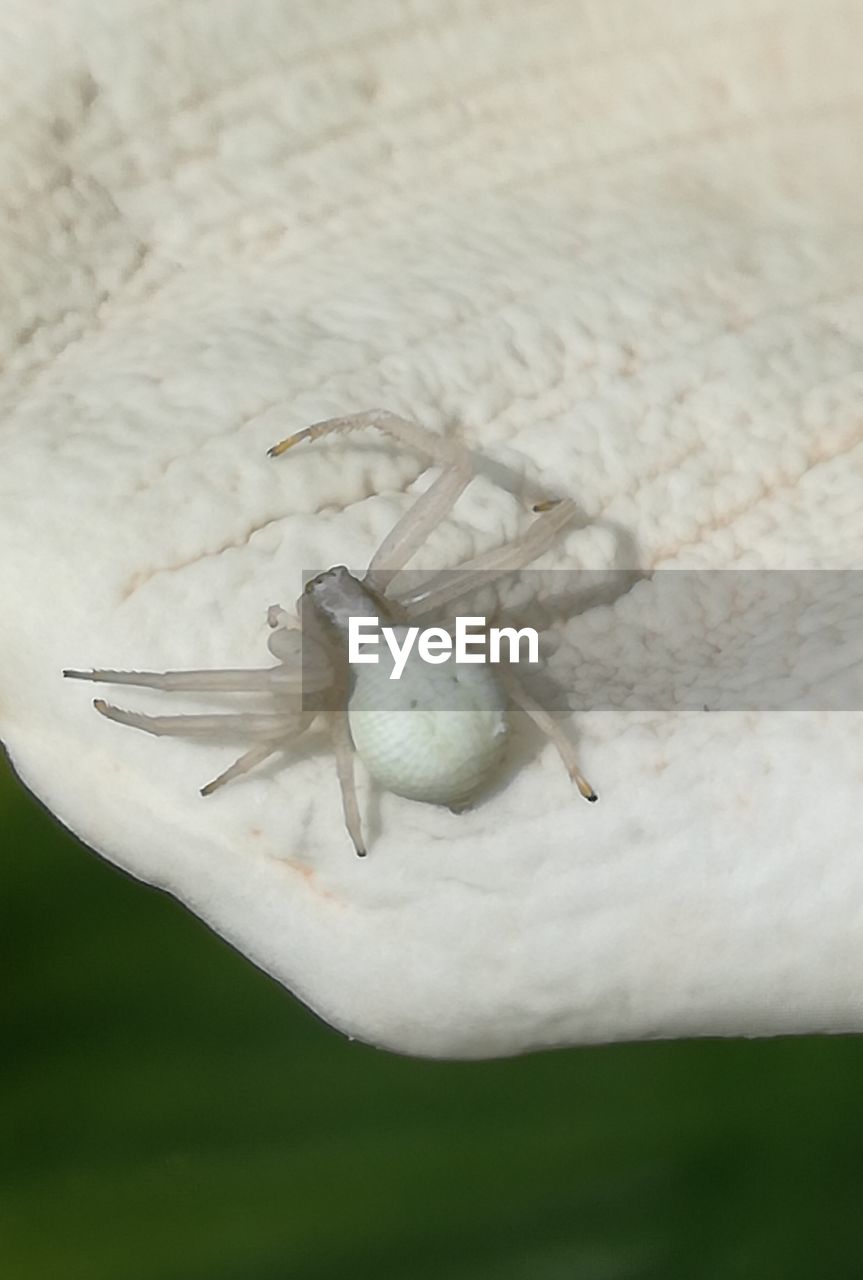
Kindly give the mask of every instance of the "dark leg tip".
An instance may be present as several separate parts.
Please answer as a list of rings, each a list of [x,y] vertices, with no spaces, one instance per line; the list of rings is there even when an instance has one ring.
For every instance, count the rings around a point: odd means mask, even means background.
[[[367,850],[364,848],[356,848],[356,853],[357,857],[364,858],[367,856]]]

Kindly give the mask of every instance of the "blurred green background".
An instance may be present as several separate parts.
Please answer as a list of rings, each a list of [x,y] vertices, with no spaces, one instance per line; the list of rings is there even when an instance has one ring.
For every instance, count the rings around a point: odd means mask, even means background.
[[[326,1280],[350,1276],[514,1280],[615,1280],[619,1278],[856,1277],[863,1275],[860,1209],[863,1190],[863,1039],[629,1045],[556,1053],[485,1064],[428,1063],[390,1056],[341,1039],[172,901],[107,867],[55,824],[4,768],[0,775],[2,830],[3,1059],[0,1218],[0,1275],[6,1280]]]

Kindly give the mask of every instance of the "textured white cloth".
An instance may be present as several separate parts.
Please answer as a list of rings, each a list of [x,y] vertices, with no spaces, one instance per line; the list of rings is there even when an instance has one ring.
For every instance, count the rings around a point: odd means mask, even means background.
[[[271,462],[265,448],[289,431],[332,414],[383,405],[464,439],[486,468],[416,563],[444,567],[528,525],[519,485],[575,497],[589,520],[543,561],[556,566],[859,567],[863,542],[863,158],[859,62],[863,5],[815,0],[536,0],[323,0],[7,1],[0,16],[2,269],[0,481],[0,730],[21,776],[64,822],[112,861],[173,893],[339,1028],[382,1045],[429,1055],[488,1055],[606,1038],[863,1028],[861,716],[845,712],[694,714],[591,712],[573,721],[584,769],[602,796],[591,808],[575,792],[551,747],[520,739],[498,791],[462,816],[359,787],[372,847],[364,863],[350,854],[331,755],[302,746],[205,801],[196,789],[244,748],[155,739],[106,722],[91,710],[92,686],[62,682],[62,667],[175,668],[266,664],[266,607],[294,604],[303,568],[364,564],[410,499],[423,462],[380,438],[336,439]],[[235,700],[128,691],[115,701],[144,710],[236,709]],[[615,607],[591,624],[614,632]]]

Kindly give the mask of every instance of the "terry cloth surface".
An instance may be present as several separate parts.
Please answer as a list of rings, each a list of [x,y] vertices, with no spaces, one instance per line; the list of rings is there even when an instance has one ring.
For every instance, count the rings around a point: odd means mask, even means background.
[[[363,564],[427,480],[418,456],[372,436],[332,440],[271,462],[265,449],[287,432],[329,415],[383,405],[467,442],[483,472],[416,562],[449,566],[528,527],[527,494],[548,491],[577,500],[585,520],[542,560],[547,567],[856,568],[863,543],[863,254],[859,4],[792,0],[538,0],[323,0],[6,3],[0,17],[0,266],[2,270],[0,468],[0,729],[22,779],[84,840],[135,875],[167,888],[341,1029],[413,1053],[479,1056],[606,1038],[861,1028],[860,714],[590,710],[570,724],[601,803],[585,805],[550,748],[519,728],[509,770],[488,800],[460,816],[360,787],[373,853],[360,863],[349,852],[330,753],[296,749],[205,801],[197,789],[244,747],[153,738],[106,722],[91,710],[91,686],[63,683],[62,667],[169,668],[264,665],[268,605],[294,606],[302,568]],[[625,600],[572,622],[571,641],[613,653]],[[225,710],[225,700],[140,692],[117,701],[144,711]],[[708,642],[718,621],[706,600],[690,614],[692,647]]]

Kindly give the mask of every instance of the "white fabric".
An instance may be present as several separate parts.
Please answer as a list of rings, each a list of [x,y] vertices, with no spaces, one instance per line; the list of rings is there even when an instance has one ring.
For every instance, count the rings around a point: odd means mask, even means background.
[[[859,567],[863,532],[863,275],[860,53],[863,6],[819,0],[540,0],[536,3],[418,0],[7,1],[0,16],[2,349],[0,459],[0,729],[21,777],[67,825],[113,862],[172,893],[342,1030],[405,1052],[475,1056],[611,1038],[863,1028],[861,716],[847,713],[689,715],[595,712],[573,720],[583,767],[602,799],[591,807],[577,795],[552,748],[522,741],[493,796],[462,816],[359,788],[371,855],[355,860],[342,823],[334,763],[322,745],[289,753],[205,801],[196,790],[244,748],[151,738],[96,716],[93,693],[144,711],[238,710],[243,698],[192,698],[63,682],[62,667],[165,668],[266,665],[267,606],[294,606],[302,569],[364,563],[411,499],[422,461],[376,437],[327,441],[271,462],[264,451],[286,432],[335,413],[384,406],[465,439],[485,469],[416,563],[443,567],[514,534],[531,520],[520,497],[494,487],[494,476],[575,497],[591,521],[544,560],[551,566]],[[614,608],[594,624],[614,632]]]

